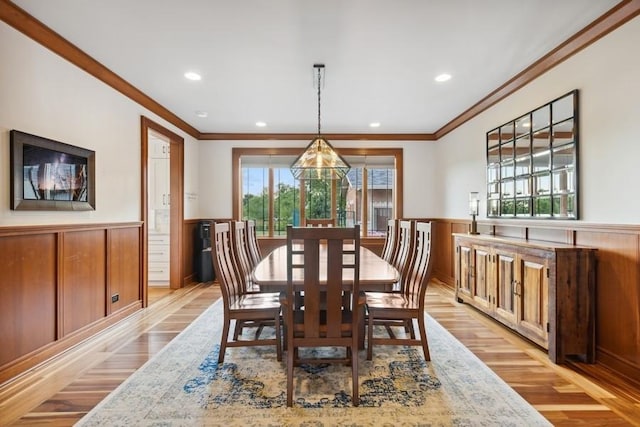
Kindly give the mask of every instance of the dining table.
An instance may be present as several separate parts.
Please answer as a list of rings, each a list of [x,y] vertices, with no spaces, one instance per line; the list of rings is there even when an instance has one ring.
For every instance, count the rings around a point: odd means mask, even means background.
[[[400,275],[396,268],[367,248],[360,246],[359,288],[363,291],[381,291],[390,290],[400,279]],[[285,291],[287,286],[287,246],[283,245],[275,249],[260,261],[252,272],[252,280],[254,285],[258,285],[263,292]],[[342,279],[346,290],[350,286],[353,278],[352,269],[347,269]],[[293,277],[294,288],[297,284],[302,284],[302,271],[296,271]],[[320,245],[320,259],[326,258],[326,245]],[[321,269],[321,284],[323,279]]]

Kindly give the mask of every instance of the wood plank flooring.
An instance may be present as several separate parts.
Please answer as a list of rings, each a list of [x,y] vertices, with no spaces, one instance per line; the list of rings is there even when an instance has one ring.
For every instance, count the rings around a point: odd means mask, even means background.
[[[28,425],[67,426],[72,425],[171,340],[221,295],[217,285],[196,284],[179,290],[155,289],[150,294],[150,306],[83,344],[13,380],[0,386],[0,425]],[[435,282],[428,290],[427,301],[428,312],[553,424],[560,426],[640,426],[640,386],[617,376],[602,366],[580,364],[559,366],[551,363],[543,351],[507,330],[470,307],[455,302],[451,289]]]

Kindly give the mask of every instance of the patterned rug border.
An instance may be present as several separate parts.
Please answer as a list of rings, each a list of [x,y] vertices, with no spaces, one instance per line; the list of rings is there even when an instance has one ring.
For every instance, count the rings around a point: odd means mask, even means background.
[[[222,302],[219,298],[184,330],[111,393],[76,424],[77,426],[120,425],[170,426],[195,425],[292,425],[309,426],[342,425],[374,426],[378,425],[429,426],[469,425],[478,426],[508,425],[517,426],[547,426],[551,424],[520,396],[426,312],[427,330],[432,360],[426,364],[422,361],[427,376],[435,376],[437,382],[442,382],[442,395],[423,406],[382,405],[374,408],[361,406],[356,408],[350,406],[325,408],[302,407],[250,408],[243,406],[240,410],[229,407],[195,409],[181,403],[186,398],[175,391],[188,388],[179,373],[196,370],[200,366],[217,351],[221,329]],[[248,348],[233,348],[225,360],[223,367],[233,366],[234,351],[244,351]],[[360,353],[361,379],[365,352]],[[265,348],[264,353],[268,358],[272,349]],[[162,378],[153,383],[154,374]],[[445,406],[435,408],[434,401]],[[378,347],[374,351],[374,361],[378,352]],[[284,375],[284,363],[281,372],[275,373]],[[194,360],[185,360],[184,354]],[[393,347],[380,345],[380,349]]]

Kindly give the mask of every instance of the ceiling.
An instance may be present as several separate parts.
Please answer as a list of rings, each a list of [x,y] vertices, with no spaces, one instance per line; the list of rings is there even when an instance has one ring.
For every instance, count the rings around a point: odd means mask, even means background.
[[[325,63],[326,69],[321,96],[322,133],[434,133],[617,4],[620,0],[328,0],[311,2],[306,0],[55,0],[13,0],[20,7],[202,133],[312,133],[317,130],[318,108],[313,63]],[[202,75],[201,81],[188,81],[183,74],[192,70]],[[433,80],[443,72],[453,77],[442,84]],[[266,127],[256,128],[257,121],[266,122]],[[196,112],[207,112],[207,117],[197,117]],[[368,125],[373,122],[381,123],[376,129]]]

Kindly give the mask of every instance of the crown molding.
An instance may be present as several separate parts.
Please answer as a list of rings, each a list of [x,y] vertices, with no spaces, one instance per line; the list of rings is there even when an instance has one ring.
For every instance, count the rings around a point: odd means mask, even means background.
[[[311,140],[318,136],[316,133],[201,133],[199,140],[296,140]],[[419,134],[387,133],[383,134],[379,133],[368,134],[362,133],[323,133],[322,136],[329,140],[356,140],[379,141],[436,141],[435,134]]]
[[[588,46],[640,14],[640,0],[624,0],[577,33],[498,88],[438,130],[435,134],[437,140],[473,118],[507,97]]]
[[[113,88],[198,140],[306,140],[314,138],[316,134],[278,133],[215,133],[201,132],[84,52],[9,0],[0,0],[0,19],[9,25]],[[323,134],[327,139],[338,140],[397,141],[436,141],[510,95],[586,47],[640,14],[640,0],[623,0],[613,8],[534,63],[439,129],[435,133],[415,134],[364,134],[356,133],[334,134]]]
[[[0,19],[12,27],[86,72],[177,127],[196,139],[200,136],[200,132],[169,110],[115,73],[44,24],[10,1],[6,0],[0,0]]]

